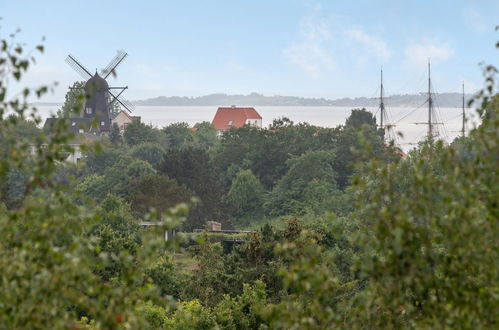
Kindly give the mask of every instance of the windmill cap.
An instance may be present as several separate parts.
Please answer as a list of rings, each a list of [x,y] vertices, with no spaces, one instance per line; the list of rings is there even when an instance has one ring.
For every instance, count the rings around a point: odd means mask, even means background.
[[[95,90],[106,90],[110,87],[109,86],[106,80],[103,78],[96,72],[95,75],[88,80],[85,85],[85,90],[90,90],[88,89]]]

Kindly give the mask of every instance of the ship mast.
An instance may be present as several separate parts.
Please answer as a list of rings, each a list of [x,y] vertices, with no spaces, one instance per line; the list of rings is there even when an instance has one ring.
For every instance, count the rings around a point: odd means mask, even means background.
[[[462,128],[461,133],[464,138],[465,134],[465,119],[466,121],[465,112],[465,94],[464,87],[464,83],[463,81],[462,88]]]
[[[432,95],[431,90],[431,71],[430,62],[428,59],[428,124],[428,139],[433,139],[433,125],[432,121],[433,103]]]
[[[383,140],[385,138],[384,123],[385,107],[383,98],[384,94],[383,81],[383,70],[381,66],[381,78],[380,97],[380,127]]]

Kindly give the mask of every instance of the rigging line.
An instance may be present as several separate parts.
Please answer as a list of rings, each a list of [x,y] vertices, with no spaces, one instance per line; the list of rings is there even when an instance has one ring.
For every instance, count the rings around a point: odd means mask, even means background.
[[[427,133],[425,132],[421,133],[423,134],[417,135],[416,141],[415,139],[416,143],[417,143],[421,142],[423,140],[427,137]]]
[[[377,97],[379,94],[380,87],[377,87],[376,91],[370,96],[371,99],[375,99],[376,98],[377,100]]]
[[[438,98],[436,98],[436,104],[435,111],[438,122],[441,122],[442,124],[442,132],[445,139],[447,142],[450,138],[449,133],[447,129],[446,125],[444,122],[442,114],[441,109]]]
[[[398,120],[393,124],[397,124],[401,121],[406,118],[413,113],[419,109],[427,103],[428,102],[427,100],[422,104],[420,105],[416,108],[415,108]]]
[[[392,118],[390,111],[386,108],[385,109],[385,114],[386,122],[386,126],[391,127],[389,126],[394,126]]]
[[[458,118],[462,118],[462,114],[459,114],[455,116],[448,119],[448,121],[450,121],[454,120]]]
[[[385,105],[385,113],[387,114],[388,122],[393,125],[394,125],[394,122],[392,112],[392,107],[389,105],[387,108]]]
[[[390,128],[389,130],[388,128],[388,134],[391,139],[392,140],[393,140],[395,144],[400,144],[400,142],[398,136],[394,131],[394,130]]]
[[[389,127],[389,133],[394,141],[396,142],[394,143],[400,144],[400,139],[395,128],[396,126],[394,123],[391,112],[387,112],[388,118],[388,120],[390,124],[388,127]]]
[[[416,80],[408,78],[407,79],[400,87],[398,91],[396,89],[394,92],[400,95],[407,94],[407,90],[409,86],[410,85],[414,86],[414,81],[417,81],[418,87],[420,83],[420,81],[424,79],[424,73],[421,73],[420,77]]]

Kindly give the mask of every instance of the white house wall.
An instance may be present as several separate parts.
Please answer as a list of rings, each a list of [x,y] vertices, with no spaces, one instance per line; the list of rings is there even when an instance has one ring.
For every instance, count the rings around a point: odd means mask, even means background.
[[[262,119],[247,119],[246,122],[247,125],[253,126],[261,128],[262,126]]]

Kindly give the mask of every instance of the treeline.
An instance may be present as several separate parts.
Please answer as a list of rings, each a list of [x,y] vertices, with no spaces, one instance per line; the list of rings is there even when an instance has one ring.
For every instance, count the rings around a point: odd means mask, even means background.
[[[347,107],[377,107],[379,104],[379,99],[366,97],[344,98],[332,100],[323,98],[309,98],[290,96],[267,96],[256,93],[245,95],[213,94],[199,97],[173,96],[168,97],[161,96],[144,100],[140,100],[134,101],[134,104],[141,106],[215,106],[236,104],[241,105],[264,106],[324,106]],[[406,94],[404,95],[393,95],[387,96],[385,100],[388,105],[392,107],[419,106],[426,102],[426,96],[417,94],[416,95]],[[462,103],[462,93],[439,93],[436,101],[440,107],[461,107]],[[466,94],[467,101],[472,98],[472,94]]]
[[[158,129],[137,122],[130,125],[122,137],[115,129],[108,139],[87,147],[85,160],[75,166],[65,163],[73,136],[67,133],[64,120],[56,123],[49,135],[36,128],[40,121],[23,100],[6,101],[6,78],[20,79],[32,64],[32,52],[24,52],[22,43],[11,45],[11,39],[2,41],[0,69],[0,287],[0,327],[9,329],[36,328],[238,329],[409,328],[496,328],[498,323],[498,180],[499,102],[494,67],[486,67],[487,84],[480,97],[481,126],[449,145],[429,139],[402,158],[395,148],[385,146],[371,113],[355,109],[344,125],[330,130],[280,119],[263,131],[247,127],[226,131],[220,139],[206,122],[192,130],[182,123]],[[217,218],[229,226],[254,226],[252,232],[229,239],[208,233],[177,235],[175,242],[164,242],[164,231],[182,226],[187,231]],[[140,220],[155,221],[159,226],[141,229]],[[44,95],[46,87],[34,91],[26,89],[23,95]]]
[[[188,203],[195,198],[187,220],[183,225],[184,230],[202,229],[207,221],[220,221],[225,228],[247,226],[253,223],[285,215],[322,214],[327,211],[343,215],[353,210],[348,188],[355,164],[377,158],[389,161],[399,158],[395,148],[384,147],[381,133],[377,131],[375,118],[365,109],[354,110],[344,125],[334,128],[322,128],[303,123],[295,124],[287,118],[277,119],[266,129],[247,127],[225,131],[219,139],[209,123],[200,123],[191,128],[185,123],[172,124],[159,130],[139,122],[134,122],[127,126],[123,136],[114,130],[109,139],[101,140],[102,150],[88,152],[82,163],[73,170],[78,182],[76,189],[96,201],[102,200],[108,193],[120,197],[129,203],[135,216],[141,217],[152,208],[162,212],[181,202]],[[370,154],[358,154],[361,143],[370,144]]]

